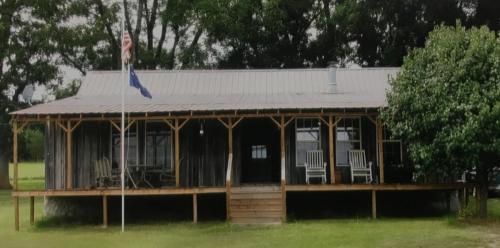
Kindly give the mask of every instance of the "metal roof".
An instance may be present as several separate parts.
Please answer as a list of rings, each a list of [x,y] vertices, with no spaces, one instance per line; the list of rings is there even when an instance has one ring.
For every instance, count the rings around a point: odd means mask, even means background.
[[[140,95],[139,91],[132,87],[126,86],[126,112],[135,113],[147,113],[201,111],[241,110],[335,109],[354,108],[378,108],[387,104],[385,94],[389,86],[389,76],[395,76],[400,68],[372,68],[350,69],[335,69],[337,88],[334,94],[329,92],[330,69],[287,69],[265,70],[191,70],[155,71],[136,71],[141,82],[151,93],[153,98],[149,99]],[[83,81],[78,93],[74,96],[21,110],[11,113],[17,115],[86,114],[99,114],[120,113],[121,107],[121,71],[89,71]]]

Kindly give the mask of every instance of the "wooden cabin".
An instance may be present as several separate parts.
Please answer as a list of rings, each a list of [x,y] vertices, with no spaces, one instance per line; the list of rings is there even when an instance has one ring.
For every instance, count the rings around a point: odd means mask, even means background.
[[[227,217],[232,223],[280,223],[286,221],[287,194],[291,192],[340,191],[371,191],[373,218],[377,215],[377,191],[430,190],[460,190],[464,184],[421,181],[406,158],[404,142],[392,139],[378,116],[379,109],[387,105],[386,92],[389,88],[389,80],[397,75],[398,68],[327,69],[234,70],[137,71],[140,80],[152,94],[152,99],[145,98],[134,88],[126,86],[125,160],[126,164],[126,195],[193,195],[193,219],[197,219],[197,196],[204,194],[225,194]],[[107,225],[107,197],[120,195],[120,151],[121,71],[88,71],[76,96],[13,112],[15,183],[17,190],[17,136],[26,124],[37,122],[45,124],[45,151],[46,189],[42,191],[13,191],[16,209],[16,228],[18,228],[19,197],[51,196],[95,196],[102,197],[103,219]]]

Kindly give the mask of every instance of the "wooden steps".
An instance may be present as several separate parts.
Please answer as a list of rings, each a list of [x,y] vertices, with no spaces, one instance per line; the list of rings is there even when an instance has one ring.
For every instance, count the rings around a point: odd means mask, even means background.
[[[281,224],[282,208],[281,195],[280,186],[243,186],[241,187],[234,187],[231,189],[230,206],[230,219],[233,224],[251,225],[252,224]]]

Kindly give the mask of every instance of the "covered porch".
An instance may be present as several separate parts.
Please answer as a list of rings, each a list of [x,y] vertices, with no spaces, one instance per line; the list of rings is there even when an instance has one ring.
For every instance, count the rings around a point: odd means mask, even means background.
[[[127,196],[191,195],[193,200],[193,221],[197,223],[197,196],[204,194],[225,194],[227,218],[231,219],[237,206],[233,198],[242,197],[231,191],[248,186],[277,186],[275,195],[280,207],[279,215],[282,222],[286,221],[287,192],[362,191],[371,192],[373,219],[377,216],[377,191],[405,191],[426,190],[459,191],[465,200],[467,187],[472,186],[461,183],[418,183],[404,157],[401,142],[384,139],[384,127],[375,112],[330,112],[319,110],[306,113],[302,112],[235,113],[199,115],[192,114],[179,116],[146,116],[130,115],[125,126],[127,134],[125,142],[131,155],[127,156]],[[19,197],[77,197],[93,196],[102,197],[103,225],[107,226],[107,197],[121,194],[111,177],[118,172],[119,157],[116,153],[119,143],[119,118],[111,116],[79,116],[71,117],[20,117],[13,119],[14,135],[14,179],[17,186],[17,136],[28,123],[41,122],[46,125],[46,191],[13,191],[14,204],[18,205]],[[353,150],[365,150],[366,162],[371,162],[372,180],[351,180],[348,151]],[[314,177],[306,184],[305,164],[309,150],[321,151],[326,180]],[[96,179],[95,164],[105,158],[109,158],[112,169],[107,182],[102,184]],[[410,172],[406,174],[395,173],[396,177],[386,174],[388,161],[390,166]],[[402,153],[383,152],[389,143],[391,148],[400,147]],[[16,227],[18,228],[19,211],[16,206]]]

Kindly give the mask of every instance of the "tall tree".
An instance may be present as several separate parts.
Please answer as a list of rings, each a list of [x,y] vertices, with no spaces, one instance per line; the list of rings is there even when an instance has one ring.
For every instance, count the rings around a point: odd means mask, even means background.
[[[8,163],[11,156],[11,140],[12,135],[9,123],[11,117],[8,113],[27,105],[18,99],[27,84],[44,85],[56,78],[58,71],[53,59],[55,48],[49,41],[48,37],[51,35],[46,23],[43,19],[50,15],[55,15],[55,10],[51,4],[46,4],[39,1],[19,0],[6,0],[0,2],[0,109],[0,188],[10,188]]]
[[[421,165],[425,173],[446,180],[454,180],[467,170],[476,172],[476,179],[480,185],[480,203],[479,212],[481,217],[486,217],[489,179],[494,174],[494,168],[500,165],[500,38],[486,27],[467,29],[458,24],[456,27],[439,27],[430,34],[424,48],[415,49],[406,57],[400,73],[392,83],[392,90],[387,94],[389,107],[382,112],[384,119],[394,135],[408,142],[410,154],[415,163]]]

